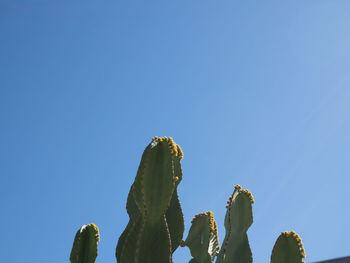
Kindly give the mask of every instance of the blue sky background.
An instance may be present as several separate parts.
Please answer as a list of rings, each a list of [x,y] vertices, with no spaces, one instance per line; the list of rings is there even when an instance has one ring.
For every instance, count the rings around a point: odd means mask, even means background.
[[[67,262],[75,233],[81,225],[93,222],[100,226],[101,238],[97,263],[115,262],[114,251],[118,238],[128,222],[125,206],[127,193],[136,173],[142,151],[153,136],[171,136],[184,150],[183,168],[184,178],[179,188],[186,224],[185,236],[194,214],[212,209],[218,224],[220,242],[224,236],[225,203],[237,183],[251,190],[256,200],[253,208],[254,222],[248,233],[255,262],[268,262],[275,241],[281,231],[294,230],[301,235],[306,249],[307,262],[349,255],[350,115],[350,0],[304,0],[282,1],[277,0],[213,1],[200,0],[154,1],[71,1],[0,0],[0,164],[1,187],[0,196],[2,235],[0,242],[2,262]],[[189,262],[189,249],[178,249],[174,256],[174,263]]]

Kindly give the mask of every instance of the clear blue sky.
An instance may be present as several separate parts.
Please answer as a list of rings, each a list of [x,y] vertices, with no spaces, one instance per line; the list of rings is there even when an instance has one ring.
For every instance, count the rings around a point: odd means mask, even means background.
[[[0,195],[2,236],[0,242],[1,262],[19,262],[56,263],[67,262],[76,230],[83,224],[94,222],[101,228],[98,263],[115,262],[114,251],[118,238],[129,220],[125,210],[126,197],[136,172],[142,151],[153,136],[171,136],[184,150],[183,168],[184,178],[179,188],[186,224],[185,236],[194,214],[212,209],[218,224],[220,242],[224,236],[225,203],[236,183],[251,190],[256,200],[253,208],[254,222],[248,233],[255,263],[268,262],[274,242],[281,231],[294,230],[300,234],[304,242],[308,262],[349,255],[350,115],[350,0],[246,0],[106,1],[68,1],[0,0],[0,165],[1,187]],[[191,257],[187,248],[181,248],[174,254],[174,263],[187,263]]]

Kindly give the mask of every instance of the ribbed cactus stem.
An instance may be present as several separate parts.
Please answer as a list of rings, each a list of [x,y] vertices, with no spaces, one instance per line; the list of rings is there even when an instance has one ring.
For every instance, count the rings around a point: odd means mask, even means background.
[[[133,183],[128,194],[126,208],[129,218],[129,222],[119,238],[116,250],[117,263],[173,263],[172,255],[179,246],[187,246],[190,250],[192,258],[189,263],[212,263],[217,256],[216,263],[253,263],[252,254],[249,243],[247,232],[253,221],[252,205],[255,201],[253,196],[249,190],[243,189],[240,185],[236,185],[232,194],[227,201],[224,225],[226,234],[220,251],[217,226],[212,211],[196,214],[191,222],[191,226],[186,240],[182,241],[184,229],[184,220],[177,188],[183,177],[182,173],[181,162],[183,158],[183,152],[180,146],[176,144],[171,137],[154,137],[144,151]],[[99,228],[92,223],[83,226],[77,231],[70,256],[71,263],[94,263],[97,256],[97,244],[100,240]],[[271,256],[271,263],[304,263],[305,253],[304,246],[298,234],[293,231],[284,231],[278,238],[273,248]]]
[[[200,213],[195,215],[191,222],[193,224],[201,218],[205,217],[207,219],[209,228],[209,233],[210,237],[215,237],[215,239],[216,243],[219,244],[218,236],[217,225],[217,224],[214,218],[212,211],[206,211],[208,212]],[[219,245],[218,245],[218,249],[219,247]]]
[[[97,244],[100,240],[100,236],[98,227],[95,224],[91,223],[87,225],[83,225],[77,232],[74,240],[73,245],[70,256],[71,263],[93,263],[97,256]]]
[[[160,138],[160,137],[155,136],[152,140],[152,142],[167,142],[169,146],[170,153],[175,156],[177,156],[181,161],[183,158],[183,152],[180,146],[174,142],[173,138],[171,137],[167,137],[165,136]]]
[[[118,263],[164,263],[172,261],[172,254],[179,245],[182,238],[184,227],[182,212],[177,193],[177,187],[182,179],[182,173],[180,161],[183,157],[183,153],[180,147],[175,143],[171,137],[154,137],[143,153],[138,171],[134,182],[129,194],[127,205],[130,221],[119,239],[116,251],[116,255]],[[154,251],[157,251],[157,258],[154,257]],[[128,207],[133,207],[130,212]]]
[[[219,248],[219,243],[217,229],[217,225],[212,212],[208,211],[209,212],[201,213],[196,215],[191,222],[192,224],[188,236],[184,242],[182,242],[181,246],[188,246],[190,250],[191,254],[193,258],[190,262],[203,263],[211,263],[214,259],[218,252]]]
[[[230,263],[241,262],[248,263],[252,262],[252,255],[248,240],[247,231],[253,222],[252,209],[252,205],[254,202],[253,196],[249,190],[242,189],[241,185],[236,185],[233,194],[230,196],[226,206],[227,210],[225,218],[225,228],[226,232],[223,244],[218,256],[216,263]]]
[[[296,232],[292,231],[286,231],[281,233],[277,240],[273,248],[271,256],[271,263],[303,263],[303,260],[306,256],[304,248],[302,241],[300,237]]]

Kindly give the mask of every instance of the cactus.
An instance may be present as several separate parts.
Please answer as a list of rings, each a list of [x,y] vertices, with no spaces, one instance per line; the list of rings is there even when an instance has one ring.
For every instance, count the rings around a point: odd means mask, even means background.
[[[128,224],[118,242],[116,253],[117,260],[121,263],[161,263],[172,262],[172,254],[179,245],[183,235],[184,227],[183,216],[177,193],[177,187],[182,178],[181,166],[180,162],[183,156],[181,148],[170,138],[165,137],[161,138],[155,137],[144,151],[136,177],[129,194],[127,205],[127,209],[130,219]],[[157,257],[154,256],[154,251],[157,251]]]
[[[281,262],[286,263],[301,263],[305,257],[305,251],[301,239],[298,234],[293,231],[286,231],[281,233],[276,242],[273,249],[271,256],[271,263],[279,263]]]
[[[100,240],[99,229],[95,224],[92,223],[87,225],[83,225],[77,232],[74,240],[73,245],[70,256],[71,263],[94,263],[97,256],[97,244]]]
[[[126,209],[129,216],[129,222],[119,238],[116,249],[116,258],[118,263],[173,263],[172,255],[179,246],[187,246],[190,250],[192,258],[189,263],[212,263],[216,257],[216,263],[253,263],[252,254],[248,239],[247,231],[253,222],[252,205],[254,201],[253,195],[247,190],[237,184],[228,201],[224,224],[226,232],[221,251],[219,245],[216,221],[211,211],[195,215],[187,237],[183,242],[184,224],[183,214],[178,196],[177,188],[182,179],[181,161],[183,157],[183,153],[179,145],[175,143],[171,137],[155,137],[145,149],[134,181],[130,189],[127,199]],[[75,237],[70,258],[71,263],[93,263],[97,256],[97,243],[99,239],[99,232],[97,226],[92,224],[80,228]],[[302,263],[305,256],[304,248],[300,238],[294,231],[288,231],[281,234],[274,245],[271,257],[271,263]]]
[[[217,225],[212,212],[208,210],[208,212],[195,215],[191,223],[192,223],[188,236],[185,241],[181,243],[181,246],[188,246],[193,257],[193,259],[189,262],[194,263],[212,263],[219,249],[219,245],[217,229]]]
[[[249,263],[253,262],[252,255],[248,240],[247,231],[253,222],[252,209],[252,204],[254,204],[254,198],[250,191],[242,188],[240,185],[236,185],[233,193],[227,202],[227,210],[224,223],[226,232],[222,247],[217,257],[216,263]],[[271,263],[302,263],[305,256],[304,248],[299,235],[292,231],[287,231],[282,233],[275,243],[271,257]],[[193,259],[188,263],[209,263],[213,262],[213,257],[207,257],[206,249],[208,248],[208,244],[206,237],[208,229],[204,220],[199,221],[206,213],[194,216],[196,217],[192,220],[192,225],[186,240],[182,244],[189,247]],[[215,244],[216,252],[219,248],[218,240]],[[217,226],[214,220],[213,225]],[[213,252],[212,256],[216,256]],[[215,220],[211,214],[212,219]]]
[[[252,209],[252,205],[254,201],[252,194],[247,190],[242,190],[241,186],[236,185],[233,194],[230,196],[227,207],[226,205],[227,210],[225,218],[225,226],[226,234],[224,239],[223,246],[218,256],[217,263],[243,262],[252,263],[252,255],[247,236],[247,231],[253,222]]]

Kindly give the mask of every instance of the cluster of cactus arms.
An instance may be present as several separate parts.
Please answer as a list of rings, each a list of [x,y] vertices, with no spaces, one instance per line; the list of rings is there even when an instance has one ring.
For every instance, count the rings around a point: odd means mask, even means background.
[[[195,215],[192,222],[187,238],[183,241],[184,225],[184,219],[178,196],[177,188],[182,179],[181,161],[183,157],[183,153],[179,145],[175,143],[171,137],[155,137],[146,148],[142,156],[136,177],[131,187],[128,195],[126,209],[129,216],[129,221],[125,229],[119,238],[116,249],[116,255],[117,263],[173,263],[172,255],[177,248],[187,246],[190,250],[192,258],[189,263],[211,263],[216,259],[216,263],[252,263],[253,259],[248,239],[247,231],[253,222],[252,205],[254,201],[253,194],[237,185],[227,203],[227,210],[224,223],[226,234],[220,250],[216,222],[211,211]],[[100,239],[98,228],[94,223],[80,228],[75,237],[70,257],[71,263],[93,263],[97,256],[97,243]],[[281,232],[273,248],[271,256],[271,263],[302,263],[305,257],[304,247],[299,236],[293,231]]]

